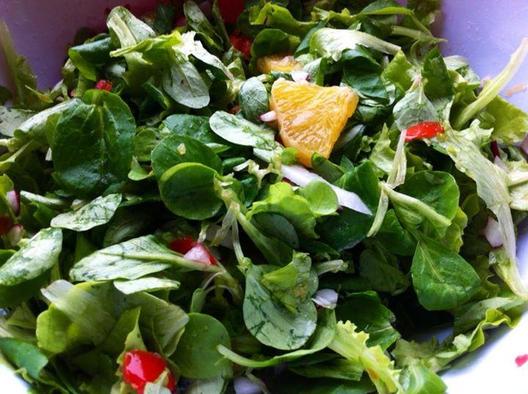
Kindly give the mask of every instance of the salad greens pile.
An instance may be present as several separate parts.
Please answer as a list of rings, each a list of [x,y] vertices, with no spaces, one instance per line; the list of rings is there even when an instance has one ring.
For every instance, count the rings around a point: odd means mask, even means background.
[[[0,352],[37,393],[136,393],[122,377],[125,352],[139,348],[162,355],[170,371],[144,387],[144,393],[169,393],[166,376],[174,375],[180,393],[293,393],[303,386],[302,393],[443,393],[447,389],[438,374],[457,358],[484,345],[486,329],[515,324],[528,297],[516,267],[516,228],[528,210],[528,165],[524,138],[528,131],[528,115],[499,96],[528,53],[528,41],[524,41],[504,70],[491,81],[481,81],[462,56],[443,57],[430,27],[440,9],[440,0],[409,0],[407,8],[392,0],[362,1],[330,0],[248,0],[236,24],[224,23],[218,2],[204,11],[194,2],[161,4],[155,12],[141,19],[122,6],[112,9],[107,18],[108,32],[88,37],[81,32],[69,51],[60,82],[50,91],[39,91],[27,61],[15,52],[5,24],[0,24],[0,43],[12,75],[13,91],[0,86],[0,235]],[[270,88],[277,79],[298,80],[294,72],[259,73],[258,60],[267,55],[294,55],[310,84],[348,86],[359,96],[359,104],[329,158],[314,153],[310,170],[297,164],[295,149],[282,147],[273,123],[261,122],[261,115],[270,111]],[[432,136],[410,136],[425,124],[441,129]],[[174,240],[194,239],[191,255],[174,246]],[[442,327],[450,333],[441,342],[427,334]]]

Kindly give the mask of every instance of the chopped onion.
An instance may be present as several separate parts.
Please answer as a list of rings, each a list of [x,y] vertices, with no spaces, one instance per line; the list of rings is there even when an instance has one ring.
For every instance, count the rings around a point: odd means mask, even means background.
[[[314,181],[318,181],[326,183],[331,186],[337,196],[340,205],[358,212],[369,215],[373,215],[368,207],[367,207],[357,194],[343,189],[331,184],[318,175],[309,171],[303,167],[298,165],[282,165],[281,169],[283,176],[296,185],[303,187]]]
[[[305,82],[307,81],[309,77],[309,73],[305,71],[300,70],[296,70],[291,72],[291,76],[293,80],[294,81],[298,83]]]
[[[20,210],[20,197],[18,193],[14,190],[7,192],[6,197],[14,214],[17,216]]]
[[[236,394],[258,394],[262,393],[262,388],[256,383],[249,379],[245,377],[239,377],[234,380],[234,389]]]
[[[335,309],[338,299],[338,294],[335,290],[331,289],[322,289],[318,291],[311,300],[316,304],[324,308],[329,309]]]
[[[489,243],[493,248],[497,248],[503,245],[503,238],[500,230],[500,226],[498,222],[489,216],[487,224],[483,231],[483,233]]]
[[[260,116],[260,120],[264,122],[272,122],[277,120],[277,115],[275,111],[270,111],[261,115]]]

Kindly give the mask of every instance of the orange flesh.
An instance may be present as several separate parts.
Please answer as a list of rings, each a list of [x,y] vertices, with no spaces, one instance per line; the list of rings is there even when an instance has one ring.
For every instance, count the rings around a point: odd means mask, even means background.
[[[295,60],[293,56],[289,55],[271,55],[262,57],[257,60],[257,67],[258,71],[265,74],[269,73],[273,71],[278,72],[289,72],[302,69],[301,64]]]
[[[285,146],[296,148],[298,153],[298,161],[307,167],[311,167],[311,158],[316,152],[325,157],[329,157],[335,144],[348,120],[354,114],[358,101],[358,96],[350,89],[346,87],[323,87],[309,83],[298,83],[279,79],[272,85],[271,100],[271,109],[276,112],[282,141]]]

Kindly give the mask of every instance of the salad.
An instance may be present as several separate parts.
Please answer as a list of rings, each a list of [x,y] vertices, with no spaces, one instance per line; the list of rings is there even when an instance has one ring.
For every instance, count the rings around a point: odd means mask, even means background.
[[[109,11],[106,31],[98,34],[80,29],[62,70],[62,79],[53,89],[41,92],[26,60],[15,52],[6,24],[0,22],[0,43],[10,70],[14,89],[0,88],[0,239],[0,348],[3,362],[11,364],[36,393],[295,393],[393,393],[443,393],[447,390],[439,374],[460,357],[484,345],[487,330],[516,323],[528,297],[516,265],[516,230],[528,210],[528,114],[498,96],[528,53],[528,39],[524,40],[502,72],[492,79],[482,81],[462,56],[443,57],[430,27],[440,10],[440,0],[409,0],[407,8],[392,0],[220,1],[161,3],[154,12],[140,16],[121,6]],[[441,328],[449,334],[442,341],[430,335]]]

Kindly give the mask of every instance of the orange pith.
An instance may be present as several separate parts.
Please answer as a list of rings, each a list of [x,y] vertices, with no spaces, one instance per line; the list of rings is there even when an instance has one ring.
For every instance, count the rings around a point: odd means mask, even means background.
[[[302,69],[301,64],[295,60],[294,56],[281,54],[282,55],[270,55],[262,57],[257,60],[257,67],[258,71],[265,74],[269,73],[273,71],[278,72],[289,72]]]
[[[285,146],[296,148],[298,153],[297,160],[306,166],[311,166],[312,155],[316,152],[325,157],[329,157],[336,142],[348,120],[353,114],[357,106],[358,97],[352,90],[346,87],[324,87],[309,83],[298,83],[279,79],[273,84],[271,94],[271,107],[276,113],[282,141]]]

